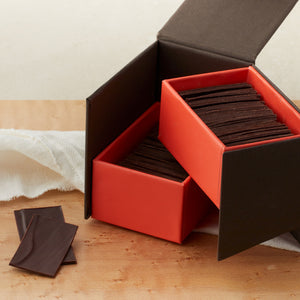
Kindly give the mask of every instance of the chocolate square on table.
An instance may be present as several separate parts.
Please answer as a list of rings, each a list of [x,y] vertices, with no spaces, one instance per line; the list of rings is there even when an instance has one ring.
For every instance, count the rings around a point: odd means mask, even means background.
[[[9,264],[12,266],[34,272],[51,277],[55,276],[74,239],[78,226],[62,222],[57,222],[57,220],[34,214],[31,220],[16,252]]]
[[[15,210],[14,213],[20,240],[22,240],[23,236],[24,235],[33,215],[40,215],[46,217],[55,219],[58,222],[65,222],[64,217],[61,206],[54,206],[52,207],[29,208],[25,209]],[[77,263],[75,255],[73,250],[71,246],[67,253],[62,263],[63,264],[75,264]]]

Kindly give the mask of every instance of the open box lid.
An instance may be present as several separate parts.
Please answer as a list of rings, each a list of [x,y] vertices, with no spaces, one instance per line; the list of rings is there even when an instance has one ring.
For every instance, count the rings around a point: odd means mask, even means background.
[[[158,39],[177,43],[186,46],[246,61],[250,63],[254,63],[257,56],[286,17],[297,2],[297,0],[253,0],[249,1],[245,0],[186,0],[164,26],[158,34]]]

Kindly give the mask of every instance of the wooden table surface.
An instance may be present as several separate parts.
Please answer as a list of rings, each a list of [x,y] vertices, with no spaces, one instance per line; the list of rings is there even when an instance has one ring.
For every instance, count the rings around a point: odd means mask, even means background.
[[[7,202],[0,202],[0,299],[37,299],[41,298],[58,299],[228,299],[300,299],[300,254],[263,246],[257,246],[220,262],[216,260],[217,248],[217,237],[205,234],[193,233],[187,238],[183,245],[179,245],[100,222],[92,219],[83,220],[83,194],[77,191],[65,192],[51,191],[35,199],[20,198]],[[61,205],[67,222],[80,225],[73,246],[78,261],[77,265],[68,265],[62,266],[57,276],[53,279],[37,275],[11,267],[8,264],[19,244],[18,236],[13,213],[14,209]],[[75,130],[84,129],[85,105],[83,101],[0,101],[0,128],[7,128]]]

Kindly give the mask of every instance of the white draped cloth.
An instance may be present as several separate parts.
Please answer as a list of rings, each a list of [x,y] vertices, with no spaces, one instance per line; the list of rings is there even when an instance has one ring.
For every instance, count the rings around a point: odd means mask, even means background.
[[[40,131],[26,130],[0,129],[0,201],[9,200],[16,197],[25,196],[29,198],[33,198],[38,196],[49,190],[56,189],[63,191],[68,191],[77,189],[83,192],[84,174],[84,148],[85,140],[83,131]]]

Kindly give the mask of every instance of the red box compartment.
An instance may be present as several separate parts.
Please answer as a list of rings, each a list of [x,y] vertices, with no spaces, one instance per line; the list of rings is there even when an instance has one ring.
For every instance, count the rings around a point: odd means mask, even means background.
[[[219,209],[220,207],[223,156],[225,152],[261,145],[273,143],[274,142],[299,138],[300,134],[300,115],[288,101],[270,85],[266,79],[254,67],[250,67],[222,71],[165,80],[162,84],[161,107],[159,138],[176,159],[186,170]],[[199,117],[180,96],[176,91],[180,91],[205,87],[237,83],[243,82],[250,83],[261,96],[265,103],[276,113],[279,120],[287,125],[291,130],[294,136],[275,139],[228,147],[226,147]]]
[[[212,204],[205,194],[189,176],[182,182],[178,182],[127,168],[115,164],[129,154],[136,145],[142,141],[147,134],[158,122],[159,118],[160,104],[155,103],[116,139],[97,156],[93,161],[92,190],[92,217],[99,220],[147,234],[178,243],[181,243],[187,235],[191,232],[202,217],[206,215]]]

